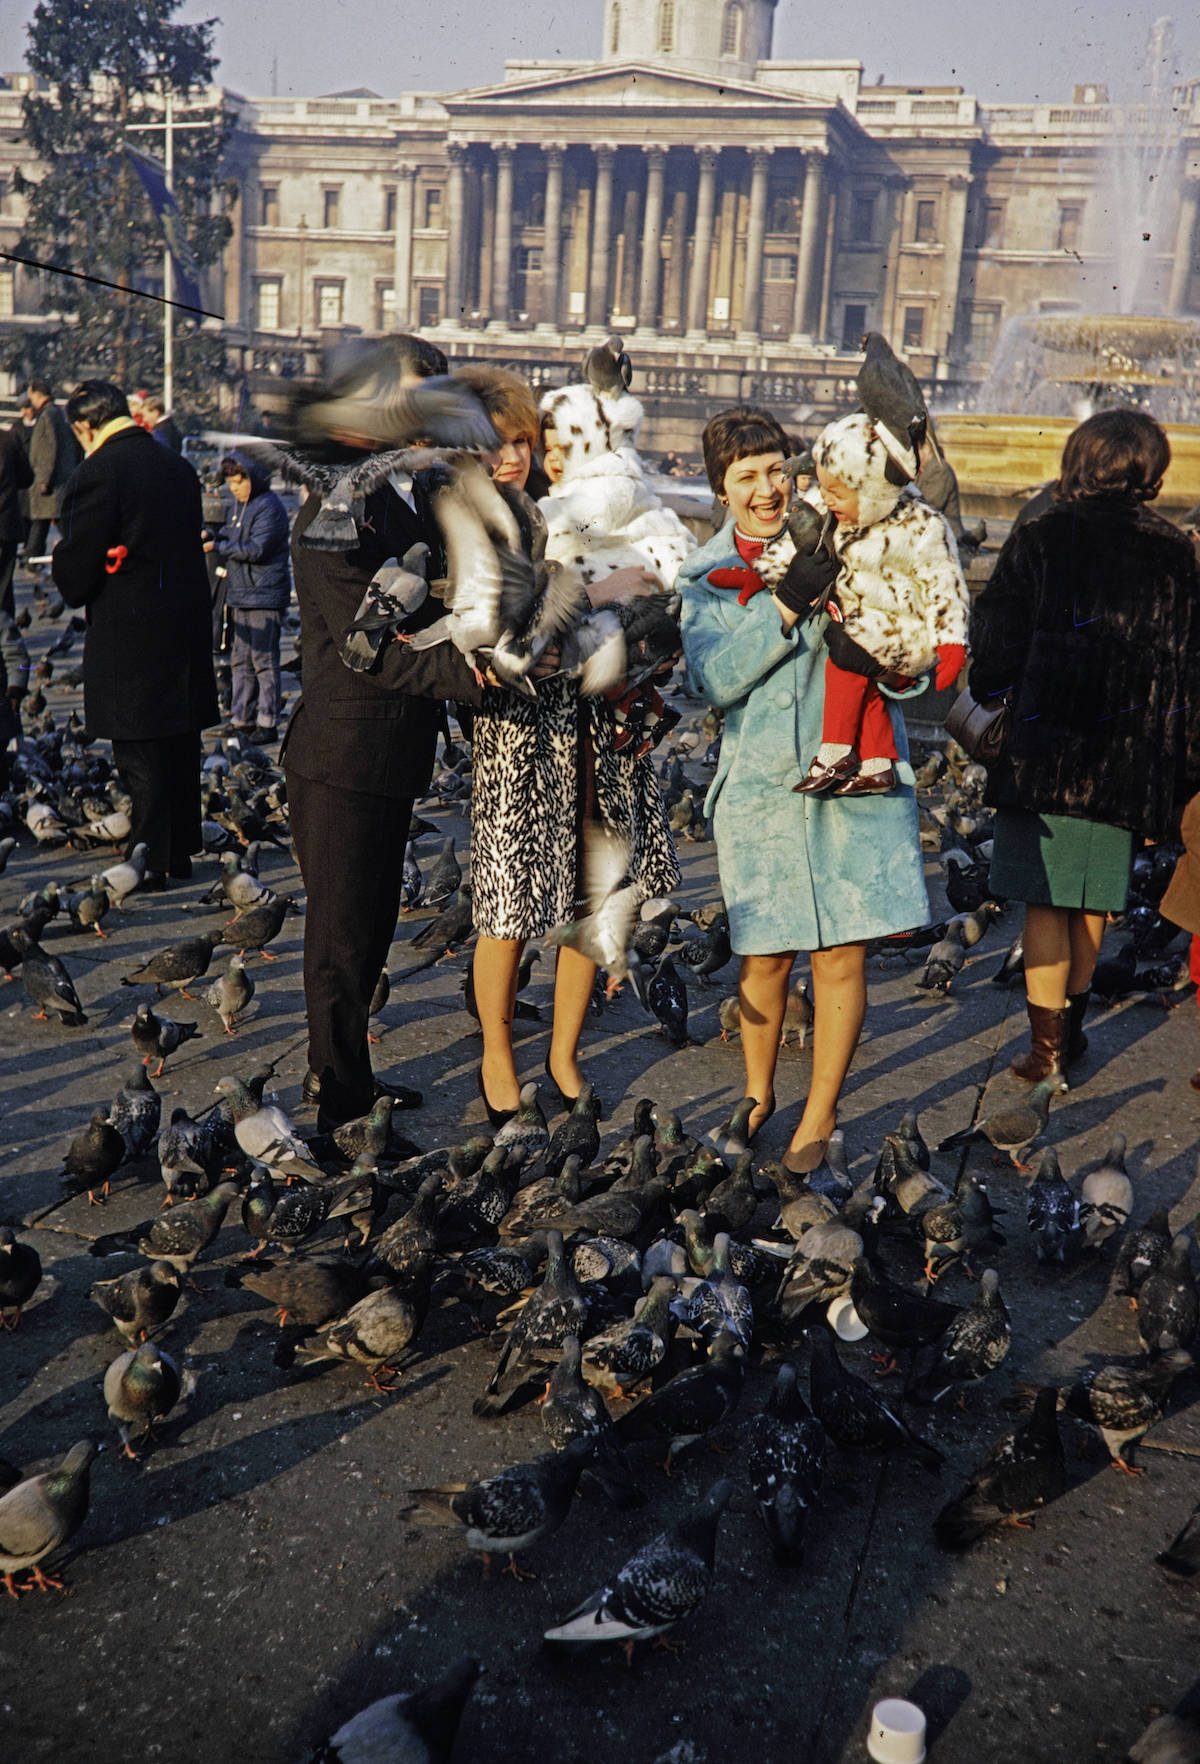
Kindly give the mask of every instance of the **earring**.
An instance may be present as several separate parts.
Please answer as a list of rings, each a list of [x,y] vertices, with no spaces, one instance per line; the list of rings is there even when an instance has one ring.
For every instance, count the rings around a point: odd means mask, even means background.
[[[728,506],[728,497],[722,494],[717,497],[717,499],[722,506]]]

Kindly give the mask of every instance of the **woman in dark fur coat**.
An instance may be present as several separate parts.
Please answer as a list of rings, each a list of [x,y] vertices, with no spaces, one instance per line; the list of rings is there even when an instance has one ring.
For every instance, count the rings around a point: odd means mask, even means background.
[[[1011,1068],[1025,1080],[1060,1075],[1086,1048],[1082,1024],[1107,913],[1124,910],[1132,840],[1177,838],[1181,808],[1200,784],[1200,579],[1194,547],[1178,529],[1145,506],[1158,494],[1171,454],[1163,428],[1143,413],[1111,409],[1091,417],[1068,437],[1050,511],[1013,531],[974,609],[970,628],[971,690],[978,700],[1008,692],[1012,703],[1010,732],[1000,759],[990,767],[986,800],[998,809],[990,884],[997,895],[1026,902],[1025,971],[1032,1046]]]

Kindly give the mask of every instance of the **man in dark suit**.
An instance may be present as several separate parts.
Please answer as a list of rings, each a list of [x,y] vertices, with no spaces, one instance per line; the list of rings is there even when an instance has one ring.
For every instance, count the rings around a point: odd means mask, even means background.
[[[58,518],[63,488],[80,460],[80,451],[65,413],[54,403],[52,387],[47,381],[35,379],[30,382],[27,398],[35,413],[35,420],[30,434],[29,457],[34,477],[30,492],[30,527],[26,550],[27,556],[45,555],[50,527]]]
[[[161,398],[152,395],[143,401],[143,412],[145,425],[155,441],[170,448],[177,453],[182,453],[182,435],[171,413],[167,412]]]
[[[65,488],[60,519],[63,536],[53,552],[53,578],[67,605],[88,609],[83,663],[86,721],[91,734],[111,738],[115,765],[133,800],[130,848],[143,841],[149,847],[147,886],[165,888],[167,876],[188,878],[192,856],[201,846],[200,785],[201,729],[217,721],[207,574],[201,544],[201,492],[193,468],[133,423],[124,392],[110,383],[90,379],[77,388],[67,403],[67,416],[86,457]]]
[[[15,612],[13,581],[16,558],[24,536],[25,525],[20,504],[20,494],[33,483],[33,473],[23,439],[15,425],[0,431],[0,610],[11,619]]]
[[[302,540],[320,505],[311,495],[297,516],[293,532],[293,573],[301,620],[302,697],[287,730],[282,751],[293,837],[306,889],[304,966],[310,1069],[304,1096],[321,1104],[317,1123],[323,1131],[366,1112],[383,1087],[396,1094],[399,1106],[418,1106],[420,1094],[373,1079],[367,1037],[370,998],[387,960],[400,908],[403,857],[415,798],[428,788],[445,699],[478,705],[481,690],[462,656],[448,642],[417,653],[401,643],[387,643],[371,672],[353,673],[339,653],[377,567],[421,541],[430,546],[429,576],[441,573],[441,545],[421,483],[388,482],[367,499],[358,548],[346,555],[304,548]],[[427,374],[446,371],[441,353],[422,343],[414,352]],[[431,599],[418,622],[432,622],[443,609]]]

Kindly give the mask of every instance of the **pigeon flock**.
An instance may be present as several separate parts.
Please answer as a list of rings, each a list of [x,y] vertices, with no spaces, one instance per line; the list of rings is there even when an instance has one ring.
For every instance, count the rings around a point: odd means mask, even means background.
[[[31,1447],[18,1413],[0,1439],[0,1607],[29,1634],[67,1589],[105,1625],[103,1543],[144,1487],[166,1514],[192,1447],[217,1453],[225,1374],[251,1399],[285,1404],[299,1465],[365,1416],[395,1439],[380,1555],[414,1558],[452,1589],[456,1631],[493,1638],[468,1656],[431,1643],[436,1670],[355,1711],[344,1702],[314,1758],[446,1760],[472,1701],[490,1728],[513,1695],[512,1649],[532,1701],[594,1694],[598,1659],[652,1700],[657,1648],[681,1645],[720,1692],[726,1669],[709,1631],[768,1627],[777,1600],[818,1623],[829,1552],[860,1550],[884,1513],[946,1577],[968,1552],[990,1552],[1006,1582],[1033,1550],[1071,1552],[1074,1496],[1110,1463],[1125,1505],[1153,1506],[1157,1481],[1139,1442],[1191,1400],[1199,1313],[1191,1207],[1145,1203],[1146,1152],[1114,1131],[1104,1153],[1079,1167],[1058,1124],[1072,1102],[1052,1086],[989,1088],[974,1118],[929,1147],[899,1063],[887,1129],[866,1144],[849,1114],[818,1171],[802,1178],[746,1136],[750,1101],[719,1107],[710,1074],[719,1061],[726,1098],[740,1075],[735,968],[701,806],[721,739],[720,717],[676,686],[679,721],[658,763],[687,877],[679,900],[622,901],[620,853],[590,849],[589,912],[571,934],[602,959],[589,1034],[625,1037],[652,1075],[617,1122],[616,1066],[584,1052],[592,1083],[566,1108],[553,1085],[527,1082],[518,1112],[494,1134],[431,1104],[402,1139],[386,1096],[363,1120],[318,1137],[278,1068],[305,1056],[296,1028],[301,892],[288,858],[287,796],[277,762],[231,739],[204,757],[205,860],[167,904],[143,893],[145,852],[119,859],[127,806],[105,750],[88,741],[69,680],[27,724],[0,811],[5,885],[0,960],[26,1057],[61,1084],[76,1047],[92,1094],[21,1176],[21,1206],[0,1205],[0,1358],[35,1379],[54,1328],[60,1385],[79,1385],[70,1406],[45,1401]],[[919,765],[922,839],[946,919],[871,949],[871,971],[898,996],[893,1015],[941,1033],[968,989],[1002,1011],[1022,968],[1015,913],[987,894],[988,821],[981,769],[939,745]],[[470,748],[448,737],[405,862],[405,917],[372,1007],[387,1059],[406,1059],[405,1027],[438,1013],[471,1060]],[[1137,857],[1129,909],[1105,946],[1095,1016],[1131,997],[1172,1003],[1187,985],[1179,935],[1156,911],[1175,858],[1169,849]],[[1196,1505],[1160,1513],[1162,1588],[1186,1587],[1200,1571]],[[522,967],[517,1035],[540,1036],[553,953],[553,938]],[[798,978],[783,1027],[785,1069],[804,1074],[815,1016],[809,985]],[[323,1623],[338,1628],[334,1543],[304,1564],[324,1582]],[[1111,1351],[1071,1356],[1084,1293]],[[776,1674],[805,1642],[798,1627],[761,1644]],[[1159,1747],[1151,1728],[1131,1758],[1195,1757]],[[418,1455],[406,1437],[426,1416],[432,1432]],[[1162,1722],[1196,1735],[1184,1707]],[[8,1143],[35,1128],[12,1116]],[[171,1525],[154,1535],[167,1566]]]

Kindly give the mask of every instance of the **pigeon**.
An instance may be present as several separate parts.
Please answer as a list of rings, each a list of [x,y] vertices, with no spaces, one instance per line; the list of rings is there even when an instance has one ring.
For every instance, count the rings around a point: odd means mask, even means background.
[[[227,1286],[251,1292],[268,1302],[277,1311],[280,1328],[289,1323],[307,1328],[318,1328],[343,1315],[367,1293],[367,1275],[357,1265],[342,1258],[331,1256],[310,1256],[273,1266],[265,1264],[227,1271],[224,1282]]]
[[[825,1437],[822,1425],[811,1413],[798,1389],[795,1366],[784,1360],[777,1371],[775,1384],[763,1409],[750,1420],[745,1431],[745,1462],[751,1487],[778,1562],[784,1565],[799,1556],[807,1520],[818,1496],[825,1468]]]
[[[0,1497],[0,1576],[10,1597],[20,1596],[15,1576],[30,1571],[32,1587],[40,1591],[64,1590],[63,1582],[45,1573],[40,1564],[79,1530],[86,1517],[89,1499],[89,1470],[97,1448],[87,1439],[74,1445],[55,1470],[21,1480]]]
[[[1079,1234],[1080,1207],[1078,1198],[1062,1176],[1057,1154],[1051,1146],[1041,1152],[1035,1176],[1027,1192],[1027,1222],[1033,1241],[1038,1263],[1064,1265],[1068,1255],[1076,1246]]]
[[[426,575],[429,546],[419,543],[409,548],[401,561],[392,556],[376,569],[340,648],[341,659],[352,672],[368,672],[373,668],[384,645],[401,632],[427,599],[429,591]]]
[[[0,1225],[0,1329],[14,1332],[19,1325],[23,1309],[35,1293],[42,1277],[42,1262],[37,1252],[31,1245],[18,1241],[9,1225]]]
[[[381,1234],[374,1247],[374,1269],[393,1279],[416,1279],[438,1249],[437,1211],[441,1177],[434,1171],[421,1182],[410,1208]]]
[[[632,1389],[648,1380],[665,1357],[671,1334],[671,1299],[675,1291],[675,1281],[665,1274],[655,1279],[648,1292],[639,1302],[631,1318],[623,1319],[589,1338],[582,1352],[582,1375],[590,1385],[609,1396],[619,1398],[627,1396]]]
[[[234,1182],[221,1182],[205,1196],[181,1203],[158,1215],[137,1242],[138,1253],[152,1260],[160,1259],[169,1262],[180,1274],[188,1274],[192,1264],[218,1235],[230,1204],[240,1191]]]
[[[462,881],[462,870],[455,854],[455,843],[452,836],[444,841],[440,855],[425,877],[425,905],[433,907],[443,907],[457,891]]]
[[[406,1764],[449,1764],[463,1709],[483,1668],[477,1659],[463,1655],[438,1680],[418,1691],[388,1695],[373,1702],[349,1719],[311,1756],[310,1764]]]
[[[918,1434],[872,1387],[843,1367],[829,1331],[822,1322],[811,1330],[812,1356],[810,1387],[812,1409],[833,1441],[847,1451],[888,1452],[903,1448],[913,1448],[924,1468],[936,1470],[943,1460],[941,1452]]]
[[[1139,1335],[1148,1354],[1154,1356],[1165,1348],[1188,1348],[1195,1336],[1200,1315],[1200,1300],[1191,1261],[1191,1237],[1186,1231],[1174,1236],[1164,1262],[1142,1283],[1137,1296],[1137,1323]]]
[[[159,1133],[157,1149],[160,1171],[169,1204],[177,1199],[193,1198],[206,1192],[211,1182],[210,1160],[212,1148],[205,1123],[193,1120],[182,1105],[172,1109],[168,1126]]]
[[[670,956],[665,956],[646,985],[646,1005],[652,1015],[656,1018],[668,1040],[675,1046],[686,1046],[688,1039],[688,1000],[686,988]]]
[[[362,1157],[375,1164],[384,1159],[388,1149],[395,1098],[386,1091],[376,1098],[369,1112],[364,1116],[351,1119],[334,1129],[332,1138],[338,1152],[352,1163]]]
[[[215,1092],[230,1099],[236,1143],[244,1155],[266,1166],[273,1173],[312,1179],[321,1176],[320,1167],[284,1112],[278,1105],[257,1103],[247,1086],[236,1077],[227,1075],[219,1080]]]
[[[271,893],[245,865],[245,859],[232,851],[221,854],[221,871],[213,888],[204,898],[217,899],[220,895],[239,914],[271,897]]]
[[[75,929],[82,933],[90,930],[103,940],[107,937],[101,922],[110,910],[111,901],[99,875],[92,875],[87,889],[67,894],[63,901]]]
[[[671,1312],[681,1322],[711,1345],[721,1334],[726,1333],[748,1350],[753,1336],[753,1309],[749,1293],[730,1271],[731,1243],[727,1232],[719,1232],[713,1241],[711,1270],[695,1283],[685,1283],[685,1289],[671,1300]]]
[[[733,1236],[747,1228],[757,1210],[758,1198],[753,1181],[751,1152],[747,1150],[739,1156],[733,1172],[716,1183],[704,1198],[704,1211],[707,1224],[712,1232]]]
[[[299,447],[313,449],[353,436],[357,445],[390,449],[405,447],[419,438],[434,446],[491,449],[499,445],[495,430],[475,390],[463,381],[446,375],[421,378],[413,359],[413,341],[402,334],[363,344],[324,381],[298,390],[291,414],[292,437]]]
[[[759,1106],[758,1099],[748,1096],[741,1099],[724,1122],[710,1133],[709,1137],[724,1158],[739,1158],[748,1151],[750,1142],[749,1127],[749,1117]]]
[[[494,1554],[508,1554],[509,1561],[505,1571],[520,1579],[532,1577],[517,1566],[516,1556],[552,1535],[566,1517],[583,1470],[596,1449],[590,1436],[572,1440],[560,1451],[547,1453],[471,1484],[453,1484],[408,1490],[408,1497],[419,1523],[462,1525],[467,1547],[481,1554],[486,1578]]]
[[[581,374],[582,380],[600,394],[620,397],[632,385],[632,365],[621,336],[613,334],[603,343],[586,351],[583,357]]]
[[[928,411],[920,386],[908,365],[898,358],[885,338],[879,332],[867,332],[863,338],[864,360],[855,379],[861,406],[890,459],[902,475],[900,483],[915,479],[919,462],[918,450],[925,439],[928,425]]]
[[[96,1282],[90,1287],[90,1297],[112,1320],[121,1335],[133,1345],[145,1340],[168,1321],[177,1306],[181,1293],[180,1277],[176,1268],[166,1261],[153,1261],[147,1266],[140,1266],[112,1280]]]
[[[587,1168],[594,1160],[599,1150],[600,1138],[596,1122],[601,1108],[591,1085],[585,1082],[575,1100],[567,1119],[558,1126],[550,1140],[545,1156],[546,1175],[553,1177],[560,1173],[569,1157],[579,1157],[581,1168]]]
[[[918,988],[947,996],[955,978],[963,966],[966,952],[962,920],[952,919],[947,926],[945,936],[930,948],[923,971],[915,983]]]
[[[713,1581],[717,1525],[733,1493],[733,1481],[723,1478],[713,1483],[701,1501],[682,1519],[640,1547],[611,1578],[544,1635],[547,1641],[569,1643],[618,1642],[631,1662],[634,1642],[660,1636],[699,1607]]]
[[[863,1241],[861,1235],[836,1218],[810,1227],[797,1241],[782,1276],[776,1297],[776,1304],[781,1320],[787,1323],[796,1320],[811,1305],[825,1305],[849,1290],[854,1263],[863,1255]]]
[[[528,1378],[534,1363],[557,1362],[567,1335],[583,1336],[591,1302],[578,1283],[565,1258],[562,1233],[553,1228],[546,1233],[547,1259],[542,1282],[530,1297],[514,1323],[502,1351],[495,1371],[483,1394],[474,1402],[473,1411],[479,1417],[493,1417],[502,1413]]]
[[[1130,942],[1121,946],[1114,955],[1099,960],[1094,970],[1090,989],[1093,996],[1103,1000],[1110,1005],[1127,996],[1135,988],[1137,971],[1137,957],[1135,944]]]
[[[144,1065],[139,1064],[133,1068],[125,1084],[115,1097],[109,1111],[109,1120],[124,1140],[126,1161],[135,1161],[147,1153],[157,1138],[161,1117],[161,1098],[154,1088]]]
[[[964,1551],[997,1526],[1029,1527],[1032,1514],[1063,1495],[1067,1482],[1064,1452],[1057,1421],[1057,1390],[1051,1385],[1038,1391],[1031,1417],[1023,1426],[1002,1435],[990,1448],[987,1456],[962,1490],[941,1509],[933,1524],[937,1544],[949,1551]]]
[[[703,986],[708,986],[711,977],[728,964],[732,955],[727,912],[721,911],[713,920],[703,938],[686,945],[680,951],[680,958]]]
[[[788,993],[781,1030],[780,1046],[789,1045],[795,1038],[800,1049],[805,1050],[808,1032],[814,1021],[814,1010],[806,980],[801,978]]]
[[[103,1197],[109,1193],[112,1176],[126,1159],[125,1139],[110,1121],[107,1111],[101,1109],[93,1112],[88,1128],[72,1140],[63,1158],[63,1177],[72,1191],[86,1190],[90,1204],[97,1204],[96,1191]]]
[[[78,1027],[86,1025],[87,1019],[66,967],[59,958],[47,953],[27,929],[17,927],[9,932],[9,939],[21,958],[21,978],[27,994],[38,1007],[33,1020],[47,1021],[49,1011],[54,1010],[63,1026]]]
[[[1194,1685],[1173,1711],[1159,1715],[1151,1721],[1129,1748],[1127,1755],[1128,1764],[1195,1764],[1200,1757],[1200,1700]]]
[[[128,858],[111,866],[100,873],[100,881],[113,905],[123,908],[125,900],[141,886],[147,873],[149,849],[145,843],[138,843],[133,848]]]
[[[497,1131],[494,1142],[496,1149],[519,1149],[524,1157],[522,1173],[530,1173],[549,1149],[550,1138],[536,1083],[529,1083],[520,1088],[518,1109]]]
[[[424,887],[424,880],[417,857],[414,843],[411,838],[406,845],[403,862],[402,879],[401,910],[406,913],[412,911],[422,903]]]
[[[1144,1475],[1144,1470],[1131,1464],[1126,1451],[1162,1418],[1173,1381],[1193,1364],[1192,1355],[1183,1349],[1172,1349],[1146,1366],[1109,1364],[1084,1373],[1078,1381],[1060,1393],[1061,1405],[1071,1414],[1091,1424],[1101,1434],[1115,1468],[1129,1475]]]
[[[247,951],[257,951],[266,962],[276,960],[264,946],[280,934],[286,916],[299,910],[290,896],[272,896],[247,909],[225,925],[219,934],[213,934],[214,942],[231,946],[244,958]]]
[[[619,1438],[626,1443],[641,1441],[667,1442],[664,1467],[669,1473],[675,1457],[725,1422],[740,1402],[745,1366],[745,1348],[730,1334],[722,1331],[713,1342],[704,1361],[675,1375],[615,1422]]]
[[[1014,939],[997,970],[992,976],[992,983],[1004,987],[1010,986],[1024,975],[1024,933],[1022,929]]]
[[[345,1177],[335,1182],[300,1181],[277,1188],[265,1166],[255,1164],[255,1177],[242,1199],[241,1216],[245,1232],[259,1241],[258,1256],[271,1242],[287,1249],[297,1246],[316,1233],[327,1220],[348,1216],[353,1222],[365,1213],[369,1218],[374,1202],[374,1177],[355,1168]]]
[[[1144,1281],[1165,1262],[1172,1240],[1167,1207],[1160,1207],[1153,1212],[1144,1225],[1128,1233],[1122,1243],[1116,1260],[1114,1288],[1117,1293],[1128,1296],[1132,1307]]]
[[[935,1404],[951,1393],[961,1394],[965,1386],[979,1382],[1003,1362],[1011,1345],[1011,1326],[1008,1312],[1001,1294],[998,1272],[988,1268],[982,1273],[977,1300],[953,1317],[941,1338],[918,1351],[905,1395],[918,1402]]]
[[[182,1378],[176,1362],[152,1342],[144,1341],[115,1359],[104,1374],[103,1387],[109,1418],[116,1426],[124,1454],[132,1460],[138,1457],[132,1442],[150,1434],[156,1421],[165,1417],[177,1402],[182,1390]]]
[[[421,1331],[428,1309],[430,1286],[429,1264],[427,1260],[413,1265],[406,1279],[367,1293],[341,1317],[326,1325],[316,1343],[301,1345],[297,1351],[308,1361],[340,1359],[365,1367],[369,1372],[368,1385],[379,1394],[390,1394],[398,1373],[397,1363]]]
[[[206,989],[203,995],[204,1001],[218,1014],[226,1035],[232,1035],[254,996],[255,982],[247,970],[242,955],[234,953],[224,974],[217,977]]]
[[[983,1137],[999,1152],[1007,1153],[1016,1169],[1027,1170],[1029,1166],[1021,1162],[1021,1154],[1029,1149],[1046,1127],[1051,1097],[1063,1091],[1064,1083],[1061,1077],[1052,1075],[1035,1084],[1025,1099],[1004,1106],[968,1128],[951,1135],[939,1144],[939,1152],[955,1149]]]
[[[149,1004],[138,1005],[131,1028],[131,1035],[135,1048],[146,1066],[157,1056],[158,1064],[152,1076],[156,1078],[162,1075],[167,1059],[188,1040],[199,1036],[201,1032],[197,1024],[191,1022],[177,1023],[168,1017],[156,1015]]]
[[[849,1290],[854,1309],[870,1332],[887,1350],[880,1360],[885,1371],[894,1370],[898,1363],[895,1356],[899,1351],[913,1351],[941,1339],[961,1314],[958,1308],[928,1297],[922,1297],[889,1279],[863,1256],[854,1262]]]
[[[121,984],[131,986],[153,984],[159,993],[165,987],[174,987],[182,997],[192,998],[188,986],[207,972],[214,949],[222,940],[222,932],[214,930],[182,940],[159,951],[140,967],[122,978]]]
[[[584,909],[579,917],[548,932],[548,942],[571,948],[592,961],[608,975],[607,992],[611,999],[617,988],[634,974],[637,957],[631,946],[642,898],[639,884],[627,880],[630,857],[629,841],[600,826],[588,826],[584,833],[583,869],[584,873],[583,891]]]
[[[1164,1551],[1155,1557],[1156,1563],[1182,1579],[1193,1580],[1200,1571],[1200,1503],[1192,1511],[1184,1525]]]

